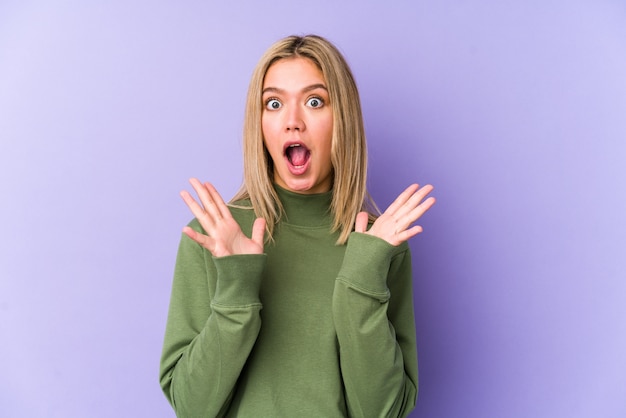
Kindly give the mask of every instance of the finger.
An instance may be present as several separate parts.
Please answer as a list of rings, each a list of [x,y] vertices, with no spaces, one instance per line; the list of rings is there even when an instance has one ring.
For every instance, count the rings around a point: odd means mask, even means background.
[[[407,202],[414,194],[418,190],[419,186],[418,184],[412,184],[403,191],[392,203],[385,212],[391,215],[393,214]]]
[[[420,202],[434,190],[433,186],[429,184],[427,184],[417,191],[412,197],[415,201],[419,203]]]
[[[205,213],[208,214],[212,221],[218,220],[222,218],[221,213],[217,207],[211,195],[205,186],[199,180],[195,178],[191,178],[189,181],[192,186],[196,192],[202,204]]]
[[[408,229],[396,232],[391,238],[387,240],[391,245],[397,246],[415,236],[423,231],[423,229],[420,225],[416,225]]]
[[[207,236],[199,233],[188,226],[183,227],[183,233],[188,236],[188,237],[208,250],[212,252],[214,245],[214,240]]]
[[[211,198],[220,214],[222,218],[227,218],[232,216],[228,207],[219,193],[215,187],[209,182],[205,182],[204,185],[211,197]]]
[[[203,207],[193,198],[189,192],[184,190],[180,192],[180,195],[195,217],[200,221],[204,221],[206,217],[206,213]]]
[[[257,218],[254,222],[252,230],[251,240],[263,247],[264,242],[264,237],[266,225],[265,219],[261,218]]]
[[[436,203],[436,199],[433,197],[429,197],[415,208],[408,213],[406,217],[408,221],[407,226],[416,221],[427,211]]]
[[[400,206],[393,215],[398,228],[405,229],[423,214],[434,202],[429,202],[429,204],[422,206],[425,203],[421,201],[434,189],[432,185],[427,185],[416,191],[401,207]]]
[[[420,202],[434,190],[434,189],[433,185],[427,184],[419,189],[413,194],[409,200],[409,201],[418,203]]]
[[[398,219],[418,206],[425,197],[432,192],[433,188],[434,189],[432,185],[426,185],[414,191],[412,195],[396,210],[396,219]]]
[[[423,232],[423,228],[419,225],[416,225],[404,231],[400,234],[399,235],[399,239],[402,241],[400,242],[407,241],[411,238],[420,233]]]
[[[367,212],[361,212],[357,214],[355,222],[355,232],[364,233],[366,232],[367,227],[369,218]]]

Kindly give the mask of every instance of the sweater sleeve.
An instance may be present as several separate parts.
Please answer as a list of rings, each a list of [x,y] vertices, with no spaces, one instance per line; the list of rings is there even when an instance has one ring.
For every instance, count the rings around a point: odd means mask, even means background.
[[[179,245],[160,367],[160,384],[166,396],[179,417],[222,416],[227,411],[238,378],[258,335],[261,326],[259,290],[266,255],[238,255],[216,258],[184,234]],[[192,222],[190,226],[200,231],[199,224]]]
[[[418,384],[417,361],[410,250],[406,242],[396,248],[381,239],[360,233],[352,233],[349,239],[343,263],[335,283],[333,299],[333,316],[340,348],[340,363],[350,417],[405,417],[415,406]]]

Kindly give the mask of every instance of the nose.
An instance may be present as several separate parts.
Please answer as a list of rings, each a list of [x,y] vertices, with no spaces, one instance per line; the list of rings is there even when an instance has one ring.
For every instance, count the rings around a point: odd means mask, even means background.
[[[285,121],[287,131],[305,131],[305,124],[303,118],[302,109],[296,104],[292,104],[294,105],[289,106],[285,113],[286,117],[286,123]]]

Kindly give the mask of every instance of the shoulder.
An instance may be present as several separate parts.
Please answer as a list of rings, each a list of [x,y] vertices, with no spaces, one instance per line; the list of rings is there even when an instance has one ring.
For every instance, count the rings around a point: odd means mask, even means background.
[[[252,226],[256,218],[256,216],[252,205],[249,199],[241,199],[243,200],[238,200],[228,203],[228,207],[235,221],[239,224],[242,229],[242,231],[248,235],[251,231]]]
[[[243,199],[239,200],[233,201],[227,204],[228,207],[232,215],[235,219],[242,217],[244,218],[251,214],[253,217],[254,211],[250,199]]]

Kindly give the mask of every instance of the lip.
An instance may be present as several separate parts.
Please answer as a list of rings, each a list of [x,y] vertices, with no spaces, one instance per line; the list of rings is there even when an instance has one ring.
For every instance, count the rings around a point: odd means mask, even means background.
[[[298,145],[303,146],[308,149],[310,148],[302,141],[294,140],[296,141],[287,141],[283,146],[283,154],[286,154],[286,150],[290,147],[294,145]]]

